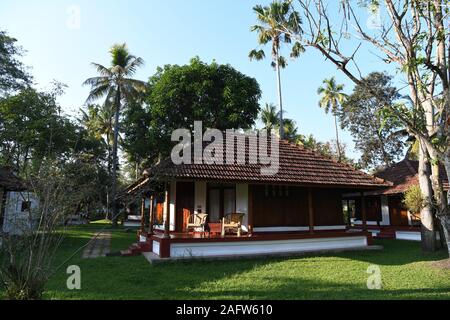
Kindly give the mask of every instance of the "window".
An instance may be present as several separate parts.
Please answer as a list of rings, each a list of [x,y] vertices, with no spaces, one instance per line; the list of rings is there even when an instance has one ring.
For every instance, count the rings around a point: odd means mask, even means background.
[[[23,201],[21,205],[21,212],[27,212],[31,210],[31,201]]]

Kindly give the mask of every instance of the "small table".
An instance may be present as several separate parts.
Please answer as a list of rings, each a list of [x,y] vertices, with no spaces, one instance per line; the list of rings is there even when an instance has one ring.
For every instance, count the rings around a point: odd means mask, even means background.
[[[221,235],[222,231],[222,223],[208,223],[209,236],[210,235],[211,237],[211,234],[217,235]]]

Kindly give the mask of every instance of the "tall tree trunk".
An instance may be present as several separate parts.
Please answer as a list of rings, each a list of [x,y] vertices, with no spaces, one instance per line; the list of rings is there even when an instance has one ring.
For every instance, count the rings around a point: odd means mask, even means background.
[[[338,157],[338,161],[341,162],[342,160],[342,154],[341,149],[339,136],[339,132],[337,116],[338,115],[334,114],[335,125],[336,137],[336,141]]]
[[[113,152],[112,175],[112,184],[111,197],[110,201],[112,202],[112,222],[114,226],[117,225],[118,213],[118,208],[116,199],[117,187],[117,174],[118,152],[119,125],[119,121],[121,98],[121,92],[119,87],[117,90],[115,105],[115,118],[114,129]]]
[[[445,238],[445,243],[446,243],[449,256],[450,258],[450,189],[447,193],[447,204],[444,212],[440,220],[441,220],[442,227]],[[444,157],[444,164],[446,172],[448,179],[450,179],[450,152],[448,152]]]
[[[422,249],[427,252],[431,252],[435,251],[436,245],[436,237],[434,225],[434,218],[432,204],[433,195],[432,190],[430,183],[428,169],[428,165],[426,147],[423,141],[420,138],[419,159],[419,168],[418,172],[420,188],[425,201],[424,207],[421,212],[421,223],[422,245]]]
[[[108,131],[106,135],[107,149],[107,162],[108,180],[111,176],[112,178],[111,171],[111,144],[109,132]],[[110,214],[111,209],[110,200],[111,191],[108,183],[106,186],[106,205],[107,207],[105,220],[111,219],[112,221],[112,214]]]
[[[277,83],[278,97],[280,112],[279,116],[280,124],[280,139],[284,139],[284,131],[283,110],[282,90],[281,81],[281,73],[279,61],[279,54],[277,49],[276,58],[276,63]]]

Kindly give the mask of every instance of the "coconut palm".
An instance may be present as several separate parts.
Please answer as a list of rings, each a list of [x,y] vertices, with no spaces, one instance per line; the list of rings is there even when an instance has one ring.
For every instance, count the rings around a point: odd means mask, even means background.
[[[112,105],[108,104],[103,104],[102,106],[94,105],[89,105],[87,111],[81,110],[82,117],[80,120],[81,124],[87,129],[89,133],[97,139],[105,143],[107,150],[107,168],[108,176],[111,177],[112,163],[111,154],[112,156],[112,144],[114,133],[114,110]],[[105,186],[107,194],[107,210],[105,219],[109,219],[110,199],[110,185]]]
[[[126,44],[116,44],[110,49],[111,59],[111,67],[106,67],[100,64],[91,63],[96,69],[100,76],[87,79],[83,84],[91,86],[91,90],[86,102],[88,104],[101,98],[105,97],[105,105],[113,105],[114,115],[114,129],[112,155],[112,186],[111,190],[112,208],[112,220],[115,225],[118,215],[118,210],[115,199],[117,188],[118,143],[120,126],[119,125],[120,112],[123,106],[137,99],[141,93],[145,91],[146,83],[132,78],[139,67],[143,66],[144,61],[140,58],[130,54]]]
[[[279,108],[280,136],[283,140],[284,135],[283,124],[283,106],[281,82],[281,73],[280,69],[286,67],[286,59],[280,54],[281,42],[290,43],[291,41],[290,35],[281,31],[287,26],[293,30],[300,30],[300,19],[297,12],[292,7],[291,0],[285,1],[274,1],[268,6],[257,5],[253,9],[257,16],[258,24],[251,27],[251,32],[258,32],[258,45],[265,45],[271,42],[272,66],[275,68],[277,76],[277,84]],[[249,54],[250,59],[261,60],[265,58],[265,54],[263,50],[258,50],[254,49]],[[293,46],[291,57],[297,57],[303,51],[303,47],[297,41]]]
[[[260,118],[264,126],[264,129],[269,130],[271,130],[279,126],[279,115],[274,104],[270,103],[266,103],[264,108],[262,109],[260,114]]]
[[[319,106],[324,109],[327,114],[331,112],[334,117],[335,124],[336,138],[336,143],[339,161],[343,160],[342,159],[342,153],[339,138],[338,118],[337,120],[339,106],[340,108],[347,97],[342,91],[344,90],[344,85],[340,84],[337,84],[335,79],[333,76],[332,78],[323,80],[323,86],[318,89],[318,93],[321,97],[319,102]]]
[[[298,144],[300,140],[300,137],[298,133],[298,130],[296,122],[291,119],[288,118],[284,119],[284,138],[288,141],[292,143]]]

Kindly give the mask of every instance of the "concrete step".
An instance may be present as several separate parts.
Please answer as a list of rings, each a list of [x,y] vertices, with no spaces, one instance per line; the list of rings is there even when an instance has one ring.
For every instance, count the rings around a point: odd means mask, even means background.
[[[135,255],[131,250],[127,249],[128,250],[123,250],[119,253],[121,253],[121,256],[126,257],[130,257]]]

